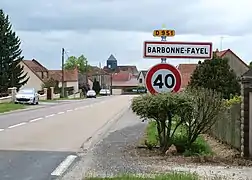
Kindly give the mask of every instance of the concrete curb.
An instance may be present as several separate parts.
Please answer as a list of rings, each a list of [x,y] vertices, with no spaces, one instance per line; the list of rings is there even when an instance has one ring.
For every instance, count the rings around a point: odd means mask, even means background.
[[[83,144],[81,148],[85,154],[85,164],[82,164],[83,170],[82,168],[82,172],[81,172],[83,176],[81,177],[85,177],[88,173],[88,169],[89,165],[92,161],[92,159],[90,159],[92,151],[96,145],[102,141],[108,134],[109,136],[110,131],[116,124],[125,113],[130,110],[130,105],[125,108],[122,109],[115,117],[110,120],[105,124],[96,132],[97,134],[92,137],[91,137],[86,141]]]

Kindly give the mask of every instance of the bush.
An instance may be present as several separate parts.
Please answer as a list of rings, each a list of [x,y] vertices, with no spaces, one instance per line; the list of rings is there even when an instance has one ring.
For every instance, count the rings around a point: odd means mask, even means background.
[[[0,93],[0,99],[2,97],[6,97],[10,95],[7,93]]]
[[[191,146],[200,134],[205,133],[214,125],[216,121],[222,119],[223,116],[226,109],[223,101],[221,93],[215,92],[217,91],[210,89],[198,88],[196,89],[188,89],[186,92],[192,99],[194,106],[191,116],[187,120],[185,124],[184,122],[184,128],[185,126],[187,132],[188,142],[187,146]]]
[[[168,150],[171,145],[171,141],[178,127],[186,121],[187,115],[192,113],[193,106],[191,102],[191,98],[190,98],[183,93],[160,93],[162,94],[150,95],[144,95],[134,98],[132,102],[132,110],[138,115],[142,118],[152,119],[156,121],[156,126],[158,134],[159,146],[160,144],[160,149],[164,154]],[[174,129],[172,129],[172,123],[175,116],[179,117],[177,121]]]
[[[200,136],[198,136],[194,143],[192,143],[191,147],[187,146],[188,136],[187,138],[186,128],[185,128],[182,126],[180,126],[175,133],[174,136],[171,141],[176,147],[177,148],[177,152],[186,156],[190,156],[198,154],[203,155],[208,155],[213,153],[210,147],[204,139]],[[156,122],[154,121],[150,121],[146,129],[145,141],[144,142],[148,149],[152,149],[158,145],[158,135],[156,127]]]
[[[157,131],[158,139],[161,151],[165,153],[173,143],[177,142],[182,143],[176,145],[183,151],[186,149],[190,149],[194,148],[195,143],[200,135],[200,134],[205,133],[210,129],[217,120],[221,119],[226,109],[222,98],[221,94],[215,91],[210,89],[199,88],[197,89],[189,89],[182,93],[166,93],[154,95],[144,95],[134,98],[132,104],[132,110],[138,115],[142,118],[146,118],[150,119],[155,120]],[[178,130],[183,131],[183,136],[178,137],[174,136],[176,135]],[[153,140],[149,140],[146,145],[150,147],[155,144]],[[153,137],[155,136],[151,133]]]

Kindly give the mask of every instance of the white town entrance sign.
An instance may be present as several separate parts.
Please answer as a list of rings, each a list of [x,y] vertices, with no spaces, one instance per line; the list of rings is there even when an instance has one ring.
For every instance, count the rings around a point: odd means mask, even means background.
[[[212,43],[208,42],[178,42],[160,41],[162,42],[154,41],[145,41],[144,44],[144,58],[186,58],[207,59],[212,57]]]

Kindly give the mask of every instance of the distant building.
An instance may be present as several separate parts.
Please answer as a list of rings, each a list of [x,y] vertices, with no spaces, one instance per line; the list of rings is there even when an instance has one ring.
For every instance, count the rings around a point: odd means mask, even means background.
[[[114,56],[114,55],[111,54],[107,60],[106,64],[107,64],[103,69],[108,73],[118,73],[122,71],[125,71],[132,74],[135,77],[137,77],[139,73],[137,67],[134,65],[118,65],[118,61],[117,60]]]
[[[107,60],[107,66],[105,66],[109,69],[115,70],[117,67],[117,59],[111,54],[109,58]]]

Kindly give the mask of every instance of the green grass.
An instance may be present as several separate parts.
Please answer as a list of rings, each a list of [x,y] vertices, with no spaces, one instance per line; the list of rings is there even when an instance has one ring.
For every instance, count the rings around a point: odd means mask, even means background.
[[[107,177],[103,178],[99,177],[88,177],[83,179],[88,180],[198,180],[199,178],[199,177],[193,174],[183,173],[171,173],[167,174],[163,174],[150,176],[139,176],[129,175],[125,175],[114,177]]]
[[[186,156],[197,155],[195,154],[204,155],[212,155],[213,153],[210,147],[206,141],[200,135],[192,145],[190,149],[186,147],[187,138],[186,136],[186,132],[184,128],[178,128],[174,136],[172,144],[173,144],[176,146],[178,153],[181,153],[185,155]],[[159,145],[157,129],[156,128],[156,121],[150,121],[146,129],[145,137],[144,140],[144,144],[147,145],[147,146],[150,150],[151,148]]]
[[[26,108],[26,106],[22,104],[7,103],[0,103],[0,113],[8,112],[11,111],[15,110],[22,109]]]

